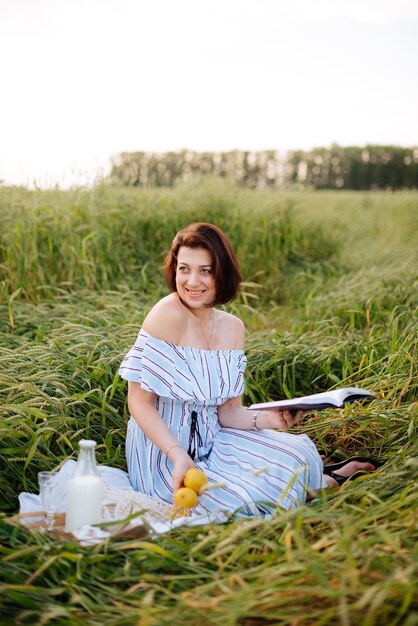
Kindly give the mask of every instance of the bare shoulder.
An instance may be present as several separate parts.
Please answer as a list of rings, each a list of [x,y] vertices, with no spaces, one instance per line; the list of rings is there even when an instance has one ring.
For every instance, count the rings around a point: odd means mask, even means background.
[[[241,319],[234,315],[223,311],[218,311],[221,330],[223,337],[227,338],[228,347],[231,349],[244,349],[245,339],[245,327]]]
[[[161,340],[177,344],[179,342],[183,329],[187,322],[187,311],[180,301],[175,293],[171,293],[156,303],[147,315],[141,327],[154,337]]]

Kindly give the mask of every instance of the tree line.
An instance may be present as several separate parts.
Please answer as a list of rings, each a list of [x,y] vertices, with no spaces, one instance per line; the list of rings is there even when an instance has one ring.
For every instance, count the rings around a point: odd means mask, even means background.
[[[123,152],[113,159],[110,177],[112,183],[143,187],[159,187],[172,186],[177,182],[187,182],[198,176],[212,175],[233,179],[238,185],[255,189],[262,189],[270,187],[291,188],[295,186],[305,186],[318,189],[351,189],[356,190],[418,188],[418,147],[409,147],[374,145],[342,147],[334,143],[331,147],[321,147],[306,151],[299,150],[283,153],[273,150],[257,151],[199,152],[188,150],[161,153],[147,152]]]

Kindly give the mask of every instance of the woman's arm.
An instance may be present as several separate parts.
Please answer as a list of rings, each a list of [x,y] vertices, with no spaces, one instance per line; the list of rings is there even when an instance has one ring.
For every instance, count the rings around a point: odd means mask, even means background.
[[[142,389],[139,383],[133,382],[128,382],[128,404],[130,413],[146,436],[173,462],[174,466],[172,478],[173,478],[173,494],[181,486],[184,475],[187,469],[195,466],[193,461],[168,428],[158,412],[155,405],[157,396],[153,393]]]
[[[233,428],[243,430],[254,430],[254,424],[258,430],[267,428],[271,429],[286,430],[290,428],[296,424],[304,413],[304,411],[295,412],[274,410],[268,411],[258,411],[249,409],[242,406],[242,401],[241,396],[227,400],[223,405],[218,406],[218,419],[222,427],[227,428]],[[255,417],[255,424],[254,423],[254,415]]]

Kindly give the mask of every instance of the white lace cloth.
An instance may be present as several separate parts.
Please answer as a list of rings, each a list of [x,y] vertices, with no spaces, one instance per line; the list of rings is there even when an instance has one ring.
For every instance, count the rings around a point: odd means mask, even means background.
[[[173,520],[170,516],[172,507],[133,489],[127,473],[121,470],[107,466],[97,466],[103,482],[104,492],[102,512],[102,522],[112,522],[134,516],[123,528],[130,528],[140,525],[145,525],[150,532],[162,533],[183,525],[199,525],[213,522],[224,523],[228,518],[223,512],[209,513],[197,506],[196,512],[188,517],[178,517]],[[58,479],[62,485],[61,490],[61,498],[57,506],[56,512],[66,512],[67,485],[74,471],[76,462],[70,459],[60,469],[57,473]],[[25,523],[24,513],[43,511],[40,495],[21,492],[19,498],[21,521]],[[85,544],[96,543],[112,533],[89,526],[85,526],[73,533],[79,541]],[[32,516],[29,521],[35,521]]]

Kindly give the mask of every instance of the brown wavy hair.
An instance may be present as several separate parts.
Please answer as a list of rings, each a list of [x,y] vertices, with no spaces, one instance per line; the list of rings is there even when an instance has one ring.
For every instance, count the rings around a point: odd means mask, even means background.
[[[176,281],[177,258],[180,247],[196,248],[201,247],[207,249],[211,255],[216,291],[216,296],[214,301],[211,305],[225,304],[233,300],[236,296],[242,279],[237,259],[231,244],[222,230],[212,224],[200,222],[190,224],[178,232],[174,238],[170,249],[163,263],[163,274],[169,289],[173,292],[177,292]]]

